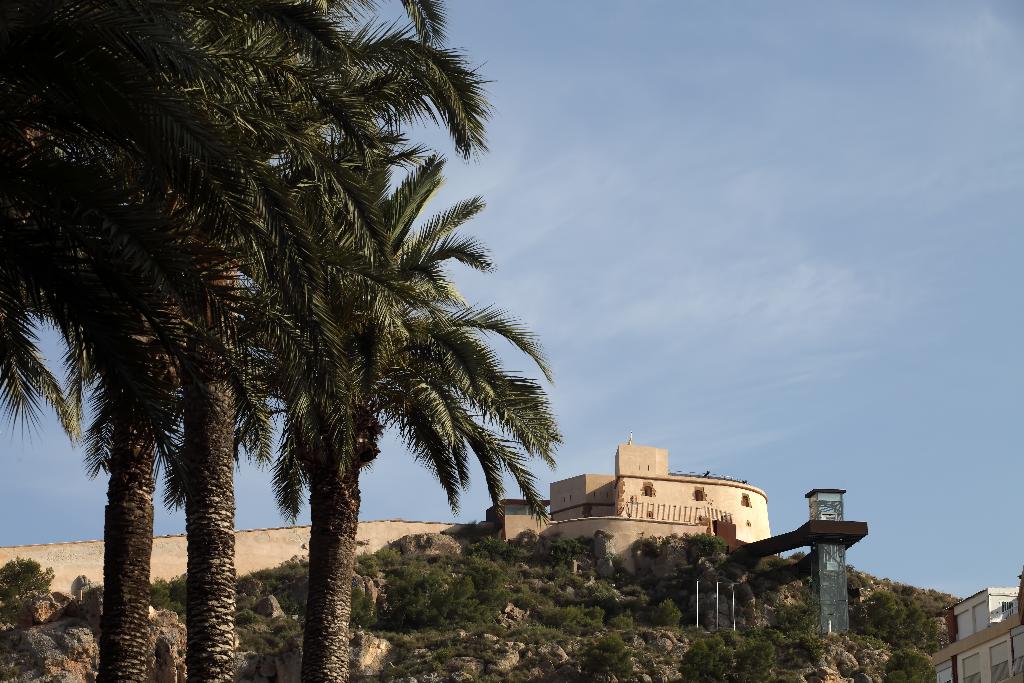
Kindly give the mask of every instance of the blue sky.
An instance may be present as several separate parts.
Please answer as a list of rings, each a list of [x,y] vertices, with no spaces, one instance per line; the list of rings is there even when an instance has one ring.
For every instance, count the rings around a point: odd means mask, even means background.
[[[541,334],[556,370],[552,394],[565,436],[557,471],[537,470],[542,483],[581,472],[610,472],[615,446],[633,432],[637,442],[667,447],[673,470],[712,470],[750,480],[767,491],[774,531],[787,531],[807,517],[803,493],[815,486],[847,488],[848,516],[869,521],[872,535],[849,553],[853,565],[879,575],[966,595],[985,585],[1012,585],[1021,567],[1020,495],[1024,333],[1021,216],[1024,175],[1024,9],[1016,3],[945,3],[465,2],[451,2],[451,39],[482,65],[495,107],[488,154],[468,163],[454,160],[436,208],[478,193],[489,208],[470,228],[492,247],[500,270],[489,276],[458,274],[470,300],[507,306]],[[87,481],[80,457],[49,420],[32,434],[4,425],[0,445],[6,475],[0,489],[0,545],[101,537],[104,481]],[[443,494],[395,443],[390,440],[364,486],[363,518],[451,519]],[[280,526],[265,474],[243,464],[238,476],[238,527]],[[458,520],[482,519],[487,494],[478,486],[467,493]],[[182,515],[160,510],[157,533],[180,533]]]

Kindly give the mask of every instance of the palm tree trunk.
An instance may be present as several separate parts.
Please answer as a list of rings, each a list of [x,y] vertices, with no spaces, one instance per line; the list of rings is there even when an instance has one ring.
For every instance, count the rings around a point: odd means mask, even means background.
[[[187,469],[186,524],[187,539],[186,616],[187,638],[186,662],[188,683],[232,683],[234,678],[235,644],[235,603],[236,577],[234,559],[234,521],[235,505],[233,484],[235,399],[233,387],[224,377],[212,372],[205,382],[188,381],[184,388],[184,464]],[[214,360],[196,365],[208,370],[220,365]]]
[[[309,587],[306,609],[301,676],[302,683],[349,683],[349,626],[360,498],[358,464],[351,465],[343,471],[335,461],[327,464],[309,464],[310,481],[311,535],[309,550]]]
[[[96,680],[100,683],[147,680],[151,656],[149,643],[150,570],[153,537],[154,449],[152,441],[139,434],[126,417],[115,423],[109,468],[107,504],[105,509],[103,607],[100,624],[99,668]]]

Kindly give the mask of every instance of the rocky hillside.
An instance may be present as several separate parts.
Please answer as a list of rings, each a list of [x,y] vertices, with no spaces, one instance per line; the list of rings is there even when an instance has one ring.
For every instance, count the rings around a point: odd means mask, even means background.
[[[750,566],[729,558],[715,537],[649,539],[632,547],[632,574],[607,552],[611,540],[600,537],[591,544],[569,539],[543,543],[531,536],[511,545],[492,539],[459,542],[444,535],[402,538],[390,548],[360,558],[354,588],[352,656],[355,680],[405,683],[631,681],[840,682],[868,683],[926,681],[934,677],[924,655],[941,644],[939,613],[954,597],[884,581],[851,569],[851,617],[855,628],[849,635],[821,637],[815,634],[807,580],[800,556],[762,560]],[[298,560],[241,578],[238,587],[238,681],[298,683],[301,625],[306,590],[305,565]],[[86,682],[95,658],[96,591],[79,601],[57,594],[27,601],[16,627],[0,631],[0,680]],[[183,581],[158,582],[153,589],[154,682],[181,682]],[[715,610],[714,583],[720,582],[719,611]],[[699,579],[701,628],[697,627]]]

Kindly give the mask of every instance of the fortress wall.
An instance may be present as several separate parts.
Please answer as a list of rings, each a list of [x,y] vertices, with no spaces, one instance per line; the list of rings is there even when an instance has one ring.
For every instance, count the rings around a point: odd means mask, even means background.
[[[551,515],[554,520],[572,519],[589,515],[586,510],[591,510],[590,514],[600,515],[605,514],[614,514],[614,490],[616,478],[612,475],[596,474],[584,474],[564,480],[554,482],[550,485]]]
[[[766,495],[761,490],[749,485],[722,479],[671,475],[667,477],[646,477],[624,476],[619,478],[617,485],[617,514],[643,520],[702,525],[706,527],[709,520],[728,518],[736,525],[737,538],[749,543],[771,536]],[[703,490],[703,500],[698,500],[697,490]],[[750,503],[749,507],[743,505],[744,497]],[[644,495],[647,489],[654,495]]]
[[[17,557],[36,560],[41,566],[53,568],[55,574],[53,590],[69,591],[74,580],[83,574],[96,584],[102,583],[103,559],[103,541],[84,541],[55,544],[0,547],[0,565]],[[307,557],[310,531],[308,526],[277,528],[236,531],[236,569],[239,575],[276,566],[296,556]],[[445,522],[422,522],[399,520],[360,521],[357,538],[357,553],[361,554],[374,552],[403,536],[411,534],[435,534],[458,531],[463,525]],[[151,563],[152,579],[170,579],[184,574],[186,566],[186,536],[155,536]]]

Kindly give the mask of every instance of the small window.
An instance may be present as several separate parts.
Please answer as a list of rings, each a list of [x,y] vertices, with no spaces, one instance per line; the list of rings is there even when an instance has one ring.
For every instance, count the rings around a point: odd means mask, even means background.
[[[750,521],[748,520],[747,519],[746,524],[747,527],[751,527],[752,525]]]
[[[741,505],[745,507],[752,507],[750,498],[749,494],[742,494],[741,499]]]
[[[704,488],[700,487],[695,489],[693,493],[693,497],[695,501],[704,501],[706,500]]]
[[[963,674],[963,683],[981,683],[981,671],[980,652],[962,660]]]
[[[991,667],[990,676],[991,683],[998,683],[1007,679],[1010,675],[1009,641],[1005,641],[990,648],[990,655],[989,659]]]
[[[647,517],[651,519],[655,518],[654,517],[654,512],[652,511],[648,511],[647,513]]]
[[[645,482],[642,487],[642,495],[646,497],[655,497],[655,490],[653,484],[650,482]]]

